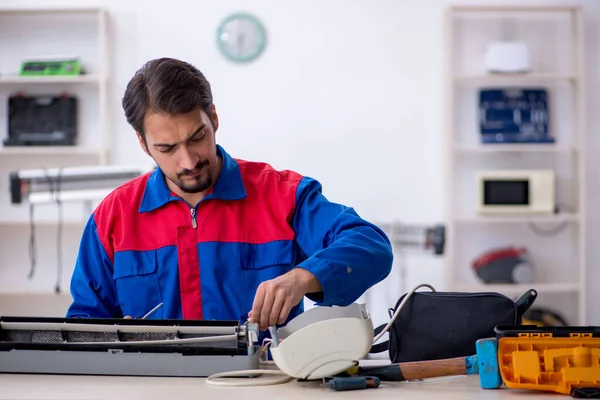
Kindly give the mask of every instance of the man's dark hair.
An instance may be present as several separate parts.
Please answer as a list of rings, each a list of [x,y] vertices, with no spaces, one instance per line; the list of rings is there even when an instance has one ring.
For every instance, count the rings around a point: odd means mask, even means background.
[[[148,61],[138,70],[127,85],[122,101],[122,106],[124,110],[127,122],[145,139],[145,134],[143,128],[143,121],[148,112],[157,112],[172,115],[184,114],[199,108],[203,109],[211,118],[211,110],[213,102],[211,87],[204,75],[195,67],[186,62],[170,58],[161,58]]]

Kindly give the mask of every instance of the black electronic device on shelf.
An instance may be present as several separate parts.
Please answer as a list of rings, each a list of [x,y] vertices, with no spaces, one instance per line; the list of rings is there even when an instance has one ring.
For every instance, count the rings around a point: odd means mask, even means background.
[[[76,144],[77,132],[77,122],[78,102],[76,97],[69,95],[49,95],[45,96],[39,95],[34,96],[15,95],[8,98],[8,138],[4,140],[4,146],[68,146]]]

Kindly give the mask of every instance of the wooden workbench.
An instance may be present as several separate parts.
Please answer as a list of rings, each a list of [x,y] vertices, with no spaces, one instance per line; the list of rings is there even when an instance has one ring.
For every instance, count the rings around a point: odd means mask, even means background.
[[[335,392],[317,382],[299,382],[295,380],[284,384],[254,387],[223,387],[206,384],[204,379],[198,378],[132,377],[104,376],[40,375],[26,375],[0,374],[0,399],[116,399],[145,399],[176,400],[195,399],[241,399],[245,400],[304,399],[340,399],[340,395],[344,395],[346,399],[431,399],[438,398],[448,400],[461,399],[530,399],[541,398],[539,392],[523,391],[507,389],[485,390],[480,388],[477,376],[443,378],[420,382],[388,384],[384,383],[379,388],[341,392]],[[542,399],[571,398],[560,394],[544,394]]]

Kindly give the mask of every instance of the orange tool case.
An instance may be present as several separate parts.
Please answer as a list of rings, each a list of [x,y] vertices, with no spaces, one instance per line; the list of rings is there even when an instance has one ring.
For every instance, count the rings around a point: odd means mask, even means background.
[[[509,388],[548,391],[571,395],[575,397],[587,397],[593,393],[600,393],[600,327],[541,327],[525,325],[519,326],[499,326],[495,328],[498,347],[498,356],[499,370],[505,386]]]

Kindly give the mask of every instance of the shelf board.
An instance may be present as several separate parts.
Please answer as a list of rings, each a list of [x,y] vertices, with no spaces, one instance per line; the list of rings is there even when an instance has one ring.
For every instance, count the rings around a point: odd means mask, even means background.
[[[468,154],[483,153],[487,154],[492,153],[565,153],[576,152],[576,148],[571,146],[559,145],[549,143],[547,144],[521,144],[518,143],[514,144],[493,144],[471,145],[458,145],[454,146],[455,153]]]
[[[96,14],[105,11],[101,8],[93,7],[61,7],[59,8],[4,8],[0,9],[0,15],[5,14],[72,14],[79,14],[77,13],[86,14]]]
[[[459,75],[454,77],[455,82],[465,82],[502,83],[507,82],[522,83],[526,83],[534,81],[554,82],[567,81],[577,81],[577,76],[565,74],[526,73],[517,73],[515,74],[486,74],[464,75]]]
[[[66,76],[24,76],[4,75],[0,75],[0,84],[55,84],[78,83],[98,83],[102,82],[102,78],[98,75],[94,74],[86,74],[88,75]]]
[[[469,5],[454,5],[448,8],[450,11],[458,13],[463,12],[483,12],[487,13],[510,12],[537,12],[542,13],[546,12],[550,13],[561,12],[572,12],[581,8],[578,6],[558,6],[546,5],[542,6],[524,5],[493,5],[489,6]]]
[[[567,293],[578,292],[582,289],[578,284],[574,283],[533,283],[529,284],[482,284],[460,285],[455,285],[455,290],[466,292],[496,292],[508,294],[521,294],[530,289],[535,289],[539,294],[548,293]]]
[[[20,290],[0,289],[0,297],[28,297],[32,296],[39,297],[71,298],[71,293],[63,288],[61,293],[56,293],[52,290]]]
[[[453,219],[455,223],[472,224],[501,223],[550,223],[573,222],[579,221],[579,214],[575,213],[557,213],[559,214],[543,215],[533,215],[529,214],[519,215],[509,215],[505,214],[497,215],[456,215]]]
[[[0,225],[18,227],[24,227],[29,228],[30,222],[28,219],[19,220],[13,219],[0,219]],[[37,220],[34,216],[34,228],[43,227],[49,227],[58,226],[58,217],[55,219],[50,219],[46,218]],[[69,219],[64,219],[61,222],[63,226],[83,227],[87,221],[82,219],[81,220]]]
[[[5,155],[21,156],[34,155],[64,156],[71,155],[87,155],[101,157],[102,151],[97,148],[80,146],[5,146],[0,148],[0,156]]]

